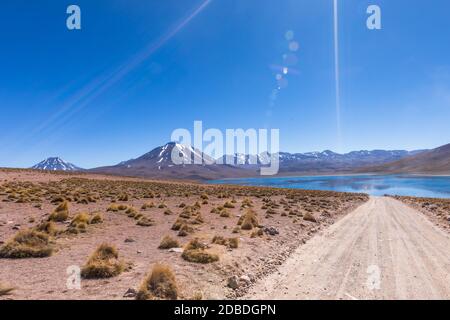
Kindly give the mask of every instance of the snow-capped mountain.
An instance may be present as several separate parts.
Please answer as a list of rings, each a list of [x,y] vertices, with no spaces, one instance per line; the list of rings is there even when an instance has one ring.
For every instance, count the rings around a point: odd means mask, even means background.
[[[209,156],[190,146],[173,142],[170,142],[163,146],[158,147],[136,159],[133,159],[120,163],[119,166],[126,166],[127,168],[138,167],[144,165],[147,167],[151,166],[158,168],[158,170],[168,167],[172,167],[176,165],[197,164],[203,165],[206,164],[214,164],[215,160]]]
[[[93,172],[150,178],[188,179],[199,180],[230,177],[249,176],[250,172],[242,168],[226,165],[221,165],[215,164],[215,160],[211,157],[192,147],[174,142],[170,142],[163,146],[158,147],[138,158],[122,162],[114,166],[104,167],[92,169]],[[257,175],[256,171],[251,174]]]
[[[409,156],[415,155],[423,151],[421,150],[416,151],[394,150],[367,150],[355,151],[343,154],[341,154],[328,150],[320,152],[295,153],[279,152],[280,173],[299,172],[322,172],[345,171],[349,171],[356,168],[377,164],[382,164],[402,159]],[[251,155],[238,154],[222,156],[219,160],[238,167],[249,168],[259,168],[262,164],[267,163],[267,160],[270,155],[266,153],[258,155]]]
[[[30,168],[33,169],[39,170],[54,171],[77,171],[84,170],[80,168],[71,163],[65,161],[58,157],[50,157],[37,164]]]

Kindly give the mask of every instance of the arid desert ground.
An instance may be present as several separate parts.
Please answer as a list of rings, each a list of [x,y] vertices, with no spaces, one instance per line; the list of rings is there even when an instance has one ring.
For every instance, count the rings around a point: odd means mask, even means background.
[[[45,173],[40,171],[2,169],[0,173],[0,299],[242,299],[346,299],[435,298],[450,299],[449,213],[450,201],[433,199],[373,197],[362,194],[310,191],[173,182],[162,182],[88,174]],[[367,288],[368,266],[377,266],[381,272],[379,288]],[[80,287],[74,286],[73,273],[78,267],[81,272]]]

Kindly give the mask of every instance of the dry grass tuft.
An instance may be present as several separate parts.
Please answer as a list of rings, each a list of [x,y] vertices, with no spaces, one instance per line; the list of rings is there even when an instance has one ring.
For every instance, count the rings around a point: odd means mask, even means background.
[[[238,248],[239,243],[239,239],[237,238],[228,238],[228,239],[222,236],[214,236],[212,240],[212,243],[215,244],[226,246],[230,248]]]
[[[234,206],[233,204],[229,202],[224,202],[226,203],[222,206],[225,208],[235,208],[235,204]]]
[[[59,232],[57,228],[55,223],[52,221],[44,221],[35,227],[34,229],[39,232],[45,233],[49,235],[55,235]]]
[[[92,217],[89,222],[91,224],[98,224],[103,223],[104,219],[102,214],[100,213],[95,213]]]
[[[54,249],[50,246],[50,238],[48,234],[34,230],[30,229],[30,230],[19,231],[15,236],[0,248],[0,258],[20,259],[21,258],[38,258],[47,257],[51,255]]]
[[[117,204],[113,203],[108,207],[107,212],[118,212],[119,210],[119,208]]]
[[[140,226],[146,227],[150,226],[153,226],[155,224],[153,220],[148,217],[143,216],[138,220],[137,225]]]
[[[89,258],[86,264],[82,269],[81,274],[82,277],[87,279],[98,278],[108,278],[116,276],[125,270],[125,265],[123,261],[119,260],[119,256],[118,251],[115,246],[104,243],[99,246]]]
[[[205,264],[214,262],[219,260],[219,256],[215,254],[211,254],[205,251],[205,247],[197,238],[190,241],[187,245],[182,254],[183,259],[190,262],[199,263]]]
[[[168,235],[166,235],[161,241],[161,242],[158,248],[160,249],[164,249],[179,248],[180,246],[179,242],[175,239]]]
[[[238,248],[239,244],[239,239],[235,237],[236,238],[229,238],[228,241],[228,247],[235,249]]]
[[[254,228],[259,226],[258,219],[257,221],[256,213],[252,210],[247,210],[246,214],[240,217],[239,222],[238,220],[238,225],[241,225],[241,229],[246,230],[251,230]]]
[[[15,289],[13,288],[8,286],[2,285],[0,282],[0,296],[3,296],[11,294],[11,292]]]
[[[147,202],[143,204],[141,208],[141,210],[146,210],[152,208],[156,207],[155,206],[153,202]]]
[[[307,221],[313,222],[317,222],[317,220],[311,213],[307,212],[306,212],[303,217],[304,220]]]
[[[135,299],[141,300],[158,299],[167,299],[176,300],[178,296],[178,290],[175,277],[171,269],[167,265],[157,264],[153,267],[151,272],[146,277],[142,283]]]
[[[58,206],[54,211],[49,217],[49,221],[62,222],[67,220],[69,216],[69,205],[67,201],[65,201],[58,205]]]

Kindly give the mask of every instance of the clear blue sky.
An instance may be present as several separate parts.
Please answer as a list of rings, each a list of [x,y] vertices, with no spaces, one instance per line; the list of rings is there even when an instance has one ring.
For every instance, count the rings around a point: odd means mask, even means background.
[[[213,0],[193,14],[205,0],[76,0],[72,1],[36,0],[7,0],[0,3],[0,105],[1,111],[0,166],[28,167],[49,156],[58,156],[85,168],[116,163],[138,156],[168,141],[175,128],[192,128],[193,120],[202,120],[207,128],[280,128],[282,151],[299,152],[329,149],[338,151],[334,84],[333,9],[331,0]],[[417,1],[397,0],[340,0],[339,5],[341,91],[342,151],[365,149],[410,149],[431,148],[450,142],[450,4],[448,0]],[[82,12],[82,31],[68,31],[65,25],[66,7],[71,4],[80,5]],[[366,27],[366,9],[369,4],[379,4],[382,10],[382,31],[369,31]],[[289,71],[275,99],[270,95],[278,86],[276,75],[285,64],[289,64]],[[299,45],[298,51],[290,51],[285,35],[288,30],[293,30],[293,38]]]

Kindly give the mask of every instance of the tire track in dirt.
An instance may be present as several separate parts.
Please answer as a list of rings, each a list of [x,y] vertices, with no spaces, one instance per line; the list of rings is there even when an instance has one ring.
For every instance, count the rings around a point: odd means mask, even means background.
[[[419,212],[394,199],[385,197],[372,197],[369,201],[297,249],[289,259],[280,267],[278,271],[259,281],[252,287],[245,298],[252,299],[450,299],[450,237],[435,226]],[[379,287],[368,285],[372,277],[377,277],[373,270],[380,270]]]

